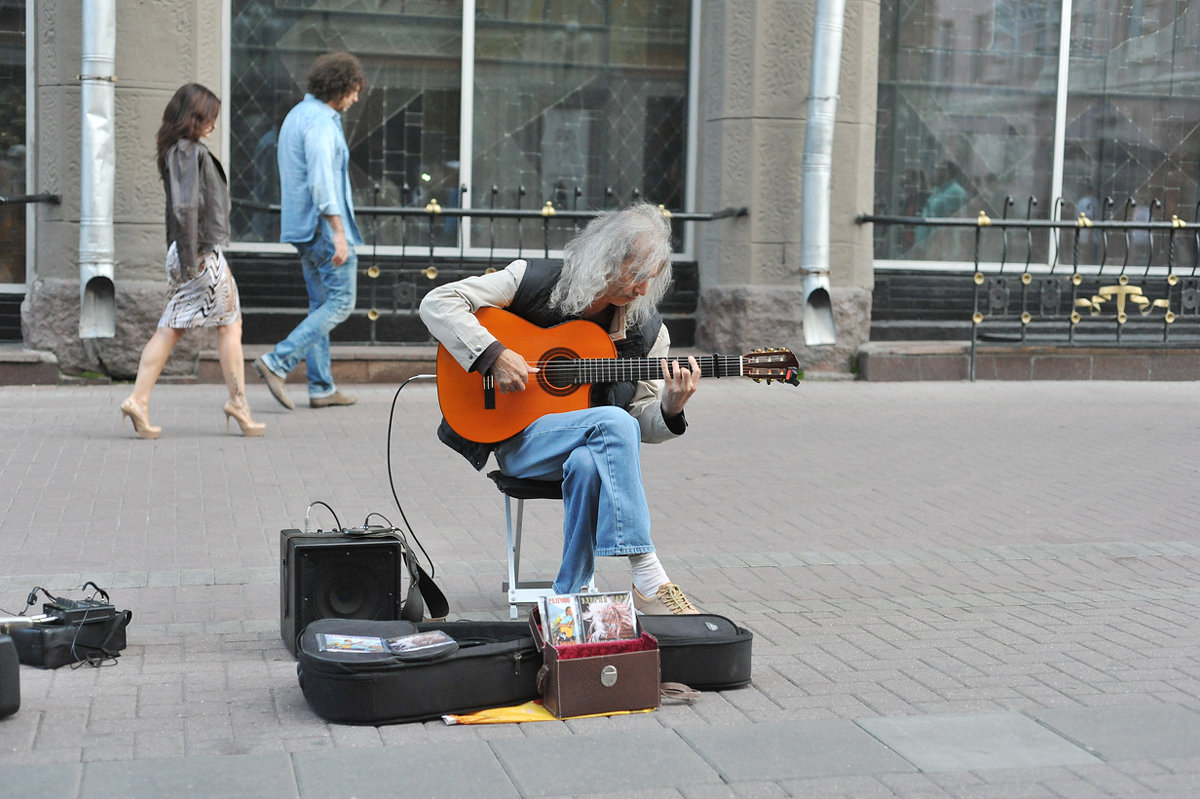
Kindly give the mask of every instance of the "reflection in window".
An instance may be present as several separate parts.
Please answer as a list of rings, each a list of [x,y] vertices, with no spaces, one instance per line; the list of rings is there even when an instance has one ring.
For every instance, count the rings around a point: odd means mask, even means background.
[[[476,15],[474,205],[541,207],[548,201],[557,208],[601,209],[627,204],[634,196],[678,210],[683,204],[689,13],[688,0],[642,0],[540,3],[498,2],[481,2]],[[498,244],[512,247],[517,232],[510,229]],[[563,224],[557,247],[573,233],[573,226]],[[488,197],[492,185],[506,192],[499,198]]]
[[[17,196],[26,194],[25,162],[26,158],[26,85],[25,0],[0,0],[0,196]],[[20,203],[0,206],[0,284],[24,284],[26,279],[26,206]]]
[[[231,114],[231,194],[235,197],[232,238],[241,241],[278,241],[278,215],[236,203],[239,197],[262,203],[277,203],[279,191],[275,139],[282,118],[303,97],[308,71],[315,57],[327,51],[351,51],[361,60],[369,84],[342,120],[351,155],[351,178],[356,206],[424,206],[433,198],[444,206],[457,206],[462,3],[445,0],[412,0],[376,3],[369,13],[352,0],[236,0],[232,3]],[[428,243],[428,227],[393,217],[362,218],[359,225],[367,244]],[[450,223],[437,231],[439,244],[454,244],[457,229]]]
[[[1052,0],[984,2],[977,0],[882,0],[876,170],[876,206],[883,212],[915,216],[974,217],[982,210],[990,215],[1003,216],[1006,196],[1046,198],[1050,190],[1058,35],[1058,3]],[[973,257],[974,232],[969,229],[879,226],[876,257],[924,260],[968,260]]]
[[[1200,149],[1200,84],[1200,3],[1115,0],[1072,5],[1066,112],[1062,187],[1052,186],[1061,4],[1052,0],[883,0],[881,7],[879,95],[876,161],[876,211],[893,214],[974,217],[980,210],[992,215],[1076,218],[1081,211],[1091,218],[1196,219]],[[884,259],[969,260],[973,257],[974,230],[877,227],[876,256]],[[1086,239],[1080,261],[1120,258],[1161,263],[1164,253],[1134,252],[1140,238],[1094,234]],[[1063,250],[1041,235],[1029,255],[1035,263],[1063,257]],[[1002,243],[998,236],[984,238],[981,260],[997,260]],[[958,197],[953,182],[963,189],[961,203],[946,203],[947,192]]]
[[[1169,220],[1174,214],[1187,221],[1197,220],[1196,208],[1200,200],[1200,65],[1200,3],[1104,2],[1076,4],[1073,8],[1063,186],[1065,216],[1076,218],[1081,211],[1094,219]],[[1081,260],[1094,264],[1102,258],[1138,265],[1166,263],[1166,250],[1149,251],[1147,234],[1137,232],[1127,236],[1080,235]],[[1192,246],[1194,237],[1185,237],[1184,246]]]
[[[262,203],[276,203],[279,189],[274,162],[274,135],[282,118],[301,97],[308,68],[316,54],[345,49],[361,58],[370,85],[345,117],[356,205],[425,207],[432,199],[444,207],[517,208],[602,209],[626,204],[636,197],[679,210],[684,204],[690,0],[478,0],[474,21],[472,119],[461,120],[462,2],[408,0],[367,4],[346,0],[232,0],[231,194]],[[383,216],[359,221],[368,243],[428,245],[428,224]],[[278,216],[235,203],[233,235],[237,241],[278,241]],[[471,245],[483,248],[517,246],[523,233],[516,221],[474,222]],[[472,129],[471,184],[463,198],[460,139],[465,125]],[[459,244],[458,219],[449,218],[433,231],[438,245]],[[550,248],[560,246],[575,231],[572,222],[552,222]],[[527,221],[527,247],[535,237]]]

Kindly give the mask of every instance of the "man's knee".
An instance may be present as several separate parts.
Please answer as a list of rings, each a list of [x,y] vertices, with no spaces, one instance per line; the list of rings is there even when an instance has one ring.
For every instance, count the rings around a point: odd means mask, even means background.
[[[585,480],[589,482],[599,482],[599,473],[594,458],[586,447],[578,447],[570,452],[563,463],[563,471],[564,479],[571,480]]]
[[[356,299],[353,294],[330,297],[329,301],[332,309],[331,319],[335,324],[339,324],[349,318],[355,307]]]
[[[326,292],[325,305],[329,311],[331,320],[335,325],[348,318],[355,308],[357,299],[356,286],[356,281],[351,279],[340,283],[326,284]],[[354,268],[348,264],[336,268],[341,269]]]
[[[628,439],[640,440],[640,427],[638,422],[633,416],[623,409],[615,406],[602,406],[592,409],[597,412],[596,425],[606,431],[606,433],[618,435]]]

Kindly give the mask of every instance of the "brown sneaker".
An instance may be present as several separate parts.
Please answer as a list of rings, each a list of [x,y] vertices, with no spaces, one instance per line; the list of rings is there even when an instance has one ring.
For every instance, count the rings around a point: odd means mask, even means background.
[[[640,594],[636,587],[632,589],[633,593],[635,609],[640,613],[648,615],[683,615],[700,614],[699,610],[694,607],[679,587],[673,583],[667,582],[660,587],[653,598],[648,598]]]
[[[324,397],[316,398],[311,398],[309,403],[311,408],[319,408],[335,406],[347,406],[355,404],[357,400],[356,395],[346,394],[336,390],[333,394]]]
[[[265,363],[261,356],[254,360],[253,367],[256,372],[266,383],[273,397],[284,407],[290,410],[294,408],[294,403],[286,391],[284,379],[275,374]]]

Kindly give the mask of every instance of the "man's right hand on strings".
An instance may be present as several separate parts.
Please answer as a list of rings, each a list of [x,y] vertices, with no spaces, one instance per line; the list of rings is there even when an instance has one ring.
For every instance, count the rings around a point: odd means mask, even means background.
[[[499,355],[489,371],[495,382],[496,386],[502,394],[516,392],[524,390],[531,374],[537,371],[535,367],[530,367],[522,356],[509,349],[504,349]]]

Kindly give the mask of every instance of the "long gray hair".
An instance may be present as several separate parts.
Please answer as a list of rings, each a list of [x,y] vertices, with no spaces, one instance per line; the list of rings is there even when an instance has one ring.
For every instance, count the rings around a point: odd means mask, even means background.
[[[580,315],[620,277],[624,263],[632,257],[631,272],[626,276],[635,283],[651,277],[647,293],[627,305],[628,323],[636,324],[650,317],[671,283],[671,229],[668,220],[659,208],[648,203],[641,203],[622,210],[606,212],[593,220],[565,246],[562,274],[550,297],[550,306],[568,315]],[[662,268],[657,276],[650,277],[661,264]]]

